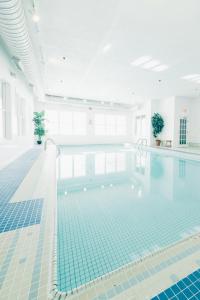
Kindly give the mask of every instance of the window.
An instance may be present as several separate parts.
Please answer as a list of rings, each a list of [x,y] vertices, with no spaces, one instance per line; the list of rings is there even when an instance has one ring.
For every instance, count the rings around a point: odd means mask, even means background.
[[[49,134],[71,135],[86,135],[86,127],[87,123],[86,118],[86,113],[82,112],[64,111],[56,112],[58,111],[52,110],[47,110],[46,113],[46,126]]]
[[[60,134],[67,135],[72,135],[73,133],[72,115],[72,112],[71,112],[64,111],[60,112]]]
[[[95,114],[95,135],[105,135],[105,116],[102,114]]]
[[[78,135],[86,135],[86,113],[82,112],[74,112],[73,115],[73,134]]]
[[[186,118],[182,118],[184,119],[180,119],[180,128],[179,137],[179,141],[180,145],[186,145],[187,143],[186,135],[187,131],[186,133],[187,127],[187,122]]]
[[[58,120],[58,115],[57,111],[52,110],[48,110],[47,109],[45,118],[46,120],[46,128],[48,132],[48,134],[58,134],[59,130],[58,131],[59,127]]]
[[[144,115],[140,115],[142,116],[137,116],[135,120],[135,135],[139,138],[145,138],[146,136],[146,116]]]
[[[115,135],[115,130],[116,128],[115,129],[116,123],[115,125],[116,119],[114,115],[106,115],[106,135]]]
[[[124,116],[117,116],[116,119],[117,124],[116,125],[117,135],[122,135],[120,136],[126,135],[127,130],[126,125],[127,125],[126,122],[126,117]]]
[[[126,135],[127,130],[126,125],[126,117],[121,115],[107,114],[95,114],[95,120],[94,124],[95,128],[95,135],[100,135],[115,136]]]

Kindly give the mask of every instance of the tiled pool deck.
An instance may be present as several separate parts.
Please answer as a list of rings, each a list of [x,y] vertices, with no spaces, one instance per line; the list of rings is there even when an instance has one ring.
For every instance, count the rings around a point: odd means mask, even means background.
[[[52,256],[53,225],[51,212],[53,205],[47,205],[46,199],[51,198],[47,193],[55,194],[55,186],[47,186],[52,174],[55,178],[55,168],[51,167],[52,171],[49,172],[48,167],[44,158],[44,153],[38,148],[33,148],[5,167],[0,172],[0,269],[0,299],[5,300],[7,299],[18,300],[48,299],[48,293],[50,289],[48,283],[50,271],[49,268]]]
[[[30,300],[59,299],[88,300],[123,299],[127,300],[164,299],[199,299],[199,282],[200,274],[199,270],[200,262],[200,238],[198,227],[191,237],[163,251],[158,251],[154,254],[148,254],[136,263],[131,263],[123,268],[96,280],[68,295],[57,291],[56,280],[56,255],[54,229],[56,188],[55,163],[56,152],[53,146],[45,153],[32,149],[5,168],[0,171],[0,265],[0,299],[5,300]],[[183,279],[192,273],[187,280]]]

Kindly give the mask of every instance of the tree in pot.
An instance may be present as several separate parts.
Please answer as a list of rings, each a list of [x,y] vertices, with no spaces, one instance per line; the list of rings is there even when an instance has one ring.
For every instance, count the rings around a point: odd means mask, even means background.
[[[158,135],[162,132],[164,125],[164,121],[162,117],[159,113],[154,113],[154,114],[151,119],[151,121],[153,129],[153,135],[156,139],[156,145],[159,146],[160,146],[161,142],[161,140],[156,138],[158,137]]]
[[[45,126],[44,122],[45,120],[44,115],[45,117],[45,112],[43,111],[39,112],[34,112],[33,122],[34,124],[34,135],[37,136],[37,143],[40,144],[42,143],[42,138],[45,134],[46,133],[45,130]]]

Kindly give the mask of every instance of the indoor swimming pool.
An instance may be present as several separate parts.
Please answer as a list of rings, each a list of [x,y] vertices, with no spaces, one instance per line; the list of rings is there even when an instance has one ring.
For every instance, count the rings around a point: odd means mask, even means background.
[[[58,290],[65,292],[74,290],[94,280],[157,251],[172,245],[194,234],[200,230],[200,198],[199,194],[200,170],[200,162],[176,157],[167,152],[167,155],[149,151],[123,147],[119,146],[109,146],[61,147],[61,154],[57,160],[57,276]]]

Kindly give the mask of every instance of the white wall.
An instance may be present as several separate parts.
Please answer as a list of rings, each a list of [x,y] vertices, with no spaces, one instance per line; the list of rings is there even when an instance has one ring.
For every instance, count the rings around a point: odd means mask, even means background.
[[[172,140],[172,146],[177,147],[181,146],[179,143],[180,119],[185,117],[187,120],[187,144],[191,143],[198,144],[200,143],[200,99],[195,98],[191,98],[182,96],[182,97],[175,96],[170,98],[155,100],[151,100],[151,113],[158,112],[163,116],[165,124],[164,128],[160,136],[160,140]],[[154,143],[154,139],[152,136],[152,144]]]
[[[132,140],[135,144],[137,142],[139,138],[147,139],[147,144],[150,145],[151,143],[151,100],[147,100],[142,104],[138,105],[138,107],[133,111],[132,116],[132,130],[131,132],[132,136]],[[143,116],[145,117],[145,129],[143,133],[142,134],[138,134],[137,132],[136,125],[136,118]]]
[[[33,137],[32,116],[34,104],[33,98],[33,94],[25,80],[23,76],[16,68],[12,63],[11,60],[3,47],[0,46],[0,83],[2,88],[0,90],[1,96],[6,97],[6,136],[0,138],[0,149],[1,153],[0,160],[0,164],[6,160],[12,159],[12,157],[16,157],[17,153],[21,153],[22,152],[33,144]],[[19,121],[22,117],[18,109],[18,106],[16,105],[17,97],[23,100],[23,107],[25,119],[24,120],[23,129],[20,135],[18,129]],[[12,73],[16,75],[15,77],[11,75]]]
[[[132,136],[131,132],[132,128],[132,113],[128,111],[120,111],[112,109],[95,108],[89,109],[89,107],[79,106],[80,107],[70,105],[62,104],[57,103],[57,104],[46,102],[36,102],[36,111],[46,110],[50,110],[63,111],[63,110],[70,111],[81,111],[86,112],[87,116],[87,130],[86,135],[77,136],[77,135],[46,135],[53,138],[57,144],[63,144],[116,144],[130,142],[132,141]],[[94,115],[96,112],[106,114],[116,114],[125,115],[127,119],[127,134],[124,136],[96,136],[94,132]]]
[[[193,106],[192,104],[191,111],[190,126],[190,143],[195,143],[200,144],[200,99],[198,98],[193,101]]]

